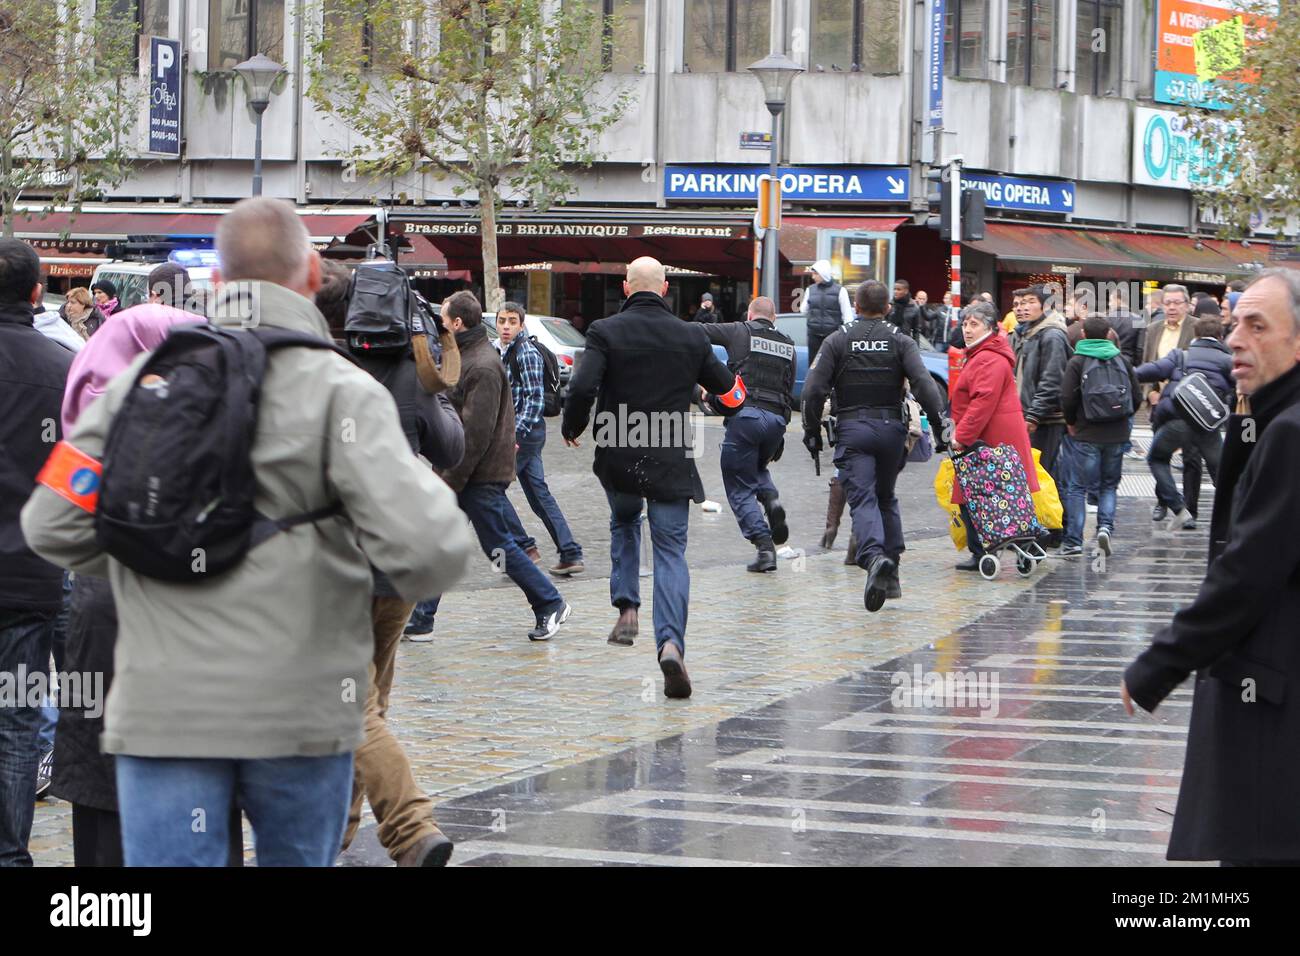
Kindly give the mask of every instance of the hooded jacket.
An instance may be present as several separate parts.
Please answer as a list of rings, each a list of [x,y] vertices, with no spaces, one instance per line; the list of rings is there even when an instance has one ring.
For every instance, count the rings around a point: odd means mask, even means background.
[[[1015,359],[1007,338],[995,328],[991,334],[967,350],[965,364],[957,381],[952,401],[955,440],[964,447],[970,447],[978,441],[994,446],[1009,444],[1015,448],[1024,466],[1032,493],[1040,490],[1029,437],[1015,385],[1013,371]],[[959,483],[954,482],[952,502],[958,505],[966,502]]]
[[[1073,427],[1071,434],[1078,440],[1095,444],[1113,444],[1128,441],[1132,423],[1128,417],[1115,421],[1091,423],[1082,412],[1082,374],[1088,358],[1112,359],[1123,363],[1128,374],[1134,410],[1138,407],[1141,400],[1141,385],[1130,364],[1118,345],[1109,339],[1083,339],[1075,346],[1075,353],[1067,363],[1062,380],[1061,393],[1062,410],[1067,424]]]
[[[1070,353],[1066,324],[1058,313],[1052,312],[1031,323],[1022,323],[1017,327],[1012,344],[1016,355],[1016,381],[1020,399],[1026,421],[1041,425],[1065,424],[1060,403],[1061,381]]]
[[[473,545],[469,526],[450,489],[412,455],[389,393],[369,375],[334,352],[289,348],[269,355],[250,455],[257,484],[255,507],[272,519],[341,503],[343,514],[281,531],[252,549],[238,566],[206,582],[178,584],[141,576],[101,551],[91,514],[40,485],[22,510],[22,527],[34,552],[75,572],[109,577],[120,625],[102,744],[103,752],[136,756],[241,759],[330,755],[354,750],[364,739],[362,722],[374,649],[371,625],[372,563],[387,573],[407,601],[443,593],[464,575]],[[109,384],[105,394],[82,412],[68,440],[91,457],[101,458],[110,426],[146,357],[142,355]],[[280,286],[258,282],[259,323],[329,339],[328,325],[310,301]],[[216,313],[222,326],[239,327],[243,311],[218,300]]]

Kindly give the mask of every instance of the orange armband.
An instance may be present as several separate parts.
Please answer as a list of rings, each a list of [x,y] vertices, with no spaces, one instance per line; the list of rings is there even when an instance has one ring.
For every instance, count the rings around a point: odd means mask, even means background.
[[[734,384],[728,392],[716,396],[719,403],[728,408],[736,409],[743,405],[747,397],[747,391],[741,377],[737,374]]]
[[[81,509],[93,514],[96,510],[102,474],[102,464],[64,440],[58,443],[37,476],[36,482],[47,487]]]

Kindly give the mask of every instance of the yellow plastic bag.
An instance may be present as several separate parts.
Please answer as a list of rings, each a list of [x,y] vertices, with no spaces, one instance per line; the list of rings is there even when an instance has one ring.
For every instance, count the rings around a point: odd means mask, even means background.
[[[961,550],[966,549],[966,529],[961,517],[960,506],[952,503],[953,486],[955,479],[955,471],[950,458],[944,458],[941,463],[934,482],[936,498],[940,506],[948,515],[948,530],[956,549]]]
[[[1063,526],[1063,507],[1054,481],[1040,463],[1040,450],[1035,448],[1032,452],[1040,489],[1032,495],[1038,520],[1047,530],[1060,530]]]

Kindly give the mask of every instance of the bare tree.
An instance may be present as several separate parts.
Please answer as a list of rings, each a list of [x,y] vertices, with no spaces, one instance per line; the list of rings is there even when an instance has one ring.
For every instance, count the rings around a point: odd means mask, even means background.
[[[501,303],[498,269],[497,224],[506,194],[518,196],[542,211],[572,190],[569,168],[589,166],[601,157],[594,145],[625,108],[629,93],[610,93],[602,102],[598,94],[603,68],[602,20],[585,3],[506,0],[316,0],[323,28],[315,38],[310,93],[317,106],[341,119],[360,139],[340,154],[355,160],[358,172],[387,176],[435,172],[451,180],[454,195],[478,195],[486,304],[493,309]]]
[[[27,193],[40,193],[46,212],[56,205],[70,205],[78,211],[83,201],[124,180],[130,171],[129,161],[134,152],[130,140],[140,104],[130,91],[134,60],[135,25],[133,18],[108,12],[92,17],[90,0],[64,0],[60,3],[0,0],[0,215],[4,237],[13,236],[15,207]]]

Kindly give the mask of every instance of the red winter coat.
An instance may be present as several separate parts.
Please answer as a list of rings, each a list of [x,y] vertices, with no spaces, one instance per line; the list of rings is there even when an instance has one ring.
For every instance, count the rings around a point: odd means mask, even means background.
[[[1029,437],[1014,377],[1015,358],[1006,335],[996,331],[968,351],[952,398],[951,413],[955,424],[954,439],[966,448],[981,440],[991,446],[1010,444],[1017,450],[1024,465],[1031,493],[1039,490]],[[954,482],[952,502],[957,505],[966,502],[959,486]]]

